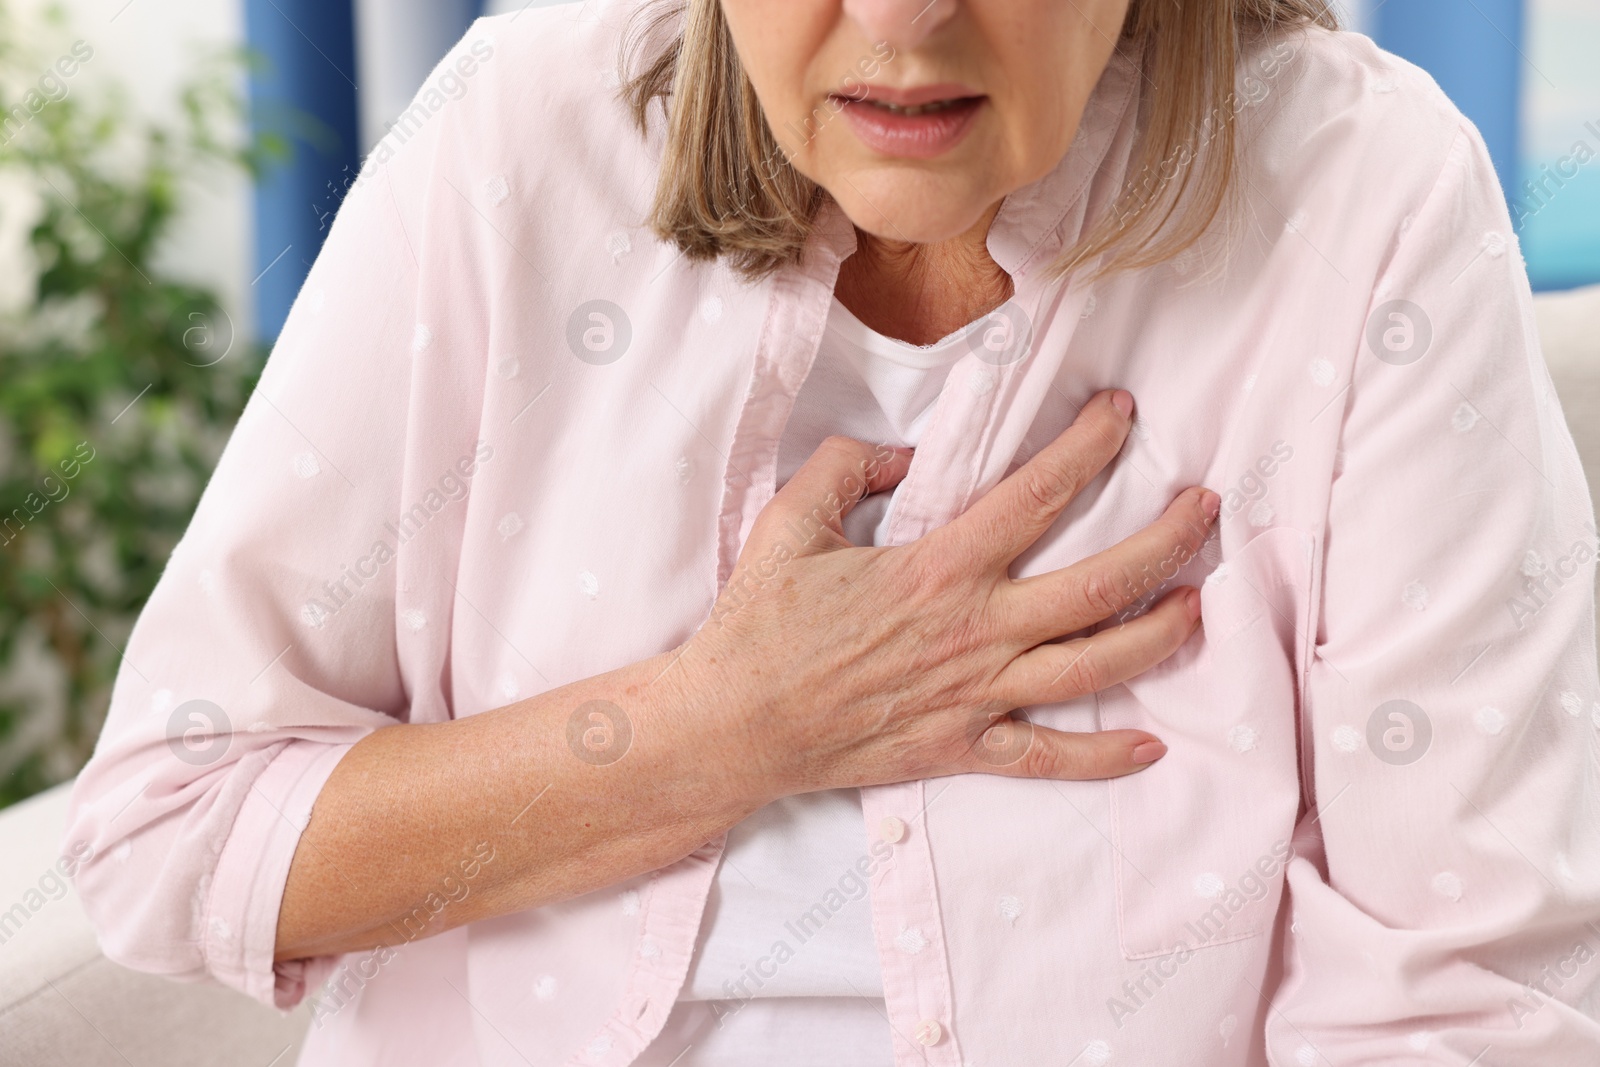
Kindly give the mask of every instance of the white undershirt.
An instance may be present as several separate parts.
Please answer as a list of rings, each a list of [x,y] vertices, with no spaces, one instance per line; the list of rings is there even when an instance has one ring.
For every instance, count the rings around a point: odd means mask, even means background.
[[[643,1067],[677,1060],[674,1067],[823,1067],[892,1067],[892,1053],[865,879],[856,871],[858,860],[870,854],[857,788],[794,795],[769,804],[732,829],[710,894],[688,978],[667,1026],[639,1063]],[[829,434],[842,434],[875,443],[916,446],[952,364],[968,352],[970,325],[929,346],[914,346],[871,331],[835,299],[813,370],[801,388],[780,442],[776,484],[783,485]],[[864,499],[844,520],[845,533],[858,545],[879,544],[887,528],[892,492]]]

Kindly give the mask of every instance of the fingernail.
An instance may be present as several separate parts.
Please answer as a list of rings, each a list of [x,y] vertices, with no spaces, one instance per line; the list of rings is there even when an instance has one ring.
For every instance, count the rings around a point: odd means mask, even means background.
[[[1137,764],[1148,764],[1156,761],[1166,754],[1167,746],[1159,741],[1149,741],[1136,746],[1132,751],[1132,761]]]
[[[1125,390],[1115,390],[1113,394],[1111,400],[1114,407],[1126,418],[1131,417],[1134,403],[1131,393]]]
[[[1198,620],[1201,614],[1201,594],[1196,590],[1190,589],[1185,594],[1185,604],[1191,621]]]
[[[1221,499],[1219,495],[1213,491],[1207,490],[1202,493],[1201,507],[1208,521],[1215,521],[1220,513]]]

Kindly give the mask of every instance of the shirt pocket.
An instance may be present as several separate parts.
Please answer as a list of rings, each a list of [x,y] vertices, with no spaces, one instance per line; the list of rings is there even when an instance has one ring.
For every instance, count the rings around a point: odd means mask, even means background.
[[[1102,729],[1146,729],[1166,741],[1169,753],[1151,769],[1109,782],[1120,942],[1126,959],[1161,956],[1255,937],[1271,930],[1281,899],[1283,872],[1300,800],[1298,715],[1302,670],[1308,650],[1316,538],[1286,526],[1261,533],[1217,566],[1201,587],[1203,631],[1164,664],[1098,695]]]

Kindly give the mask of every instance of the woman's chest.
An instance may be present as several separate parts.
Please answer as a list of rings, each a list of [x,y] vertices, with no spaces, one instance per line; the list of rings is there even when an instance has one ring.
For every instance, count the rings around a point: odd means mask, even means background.
[[[483,422],[497,426],[497,462],[485,463],[466,505],[460,571],[452,650],[455,715],[471,714],[663,651],[685,640],[707,616],[744,535],[784,473],[779,450],[798,394],[810,430],[827,420],[802,389],[820,339],[796,328],[809,317],[707,298],[666,320],[620,323],[618,308],[590,308],[554,345],[512,344],[486,388]],[[1013,568],[1017,577],[1063,567],[1109,547],[1154,520],[1187,485],[1204,484],[1224,495],[1220,531],[1193,560],[1164,560],[1137,576],[1141,610],[1174,584],[1205,584],[1207,636],[1131,689],[1193,689],[1224,644],[1241,678],[1258,662],[1298,660],[1293,641],[1303,622],[1284,634],[1272,626],[1279,610],[1303,620],[1310,600],[1317,487],[1328,461],[1294,424],[1310,400],[1289,404],[1261,379],[1263,356],[1230,338],[1194,339],[1183,351],[1187,375],[1163,330],[1113,331],[1084,329],[1097,313],[1093,295],[1065,293],[1002,306],[949,368],[921,425],[911,472],[896,489],[886,540],[902,543],[950,520],[1071,423],[1084,401],[1112,385],[1134,390],[1138,417],[1120,455]],[[601,360],[584,348],[584,331],[597,346],[629,338],[621,356]]]

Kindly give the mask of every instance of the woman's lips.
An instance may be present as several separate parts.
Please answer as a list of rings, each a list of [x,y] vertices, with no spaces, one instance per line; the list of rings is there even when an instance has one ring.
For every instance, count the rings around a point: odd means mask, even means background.
[[[972,96],[907,105],[908,110],[897,110],[883,106],[873,100],[838,96],[846,116],[857,137],[869,148],[883,155],[923,159],[932,158],[951,150],[962,138],[987,100],[982,96]]]

